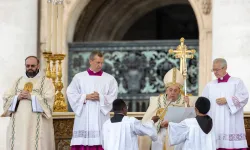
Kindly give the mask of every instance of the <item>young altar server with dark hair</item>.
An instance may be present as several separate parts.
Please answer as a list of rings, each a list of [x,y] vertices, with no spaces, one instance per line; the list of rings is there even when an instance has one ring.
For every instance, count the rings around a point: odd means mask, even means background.
[[[103,146],[104,150],[138,150],[138,139],[137,135],[146,135],[150,137],[153,141],[157,141],[157,134],[156,130],[154,126],[154,123],[158,121],[159,117],[154,116],[151,121],[144,124],[143,125],[140,121],[133,117],[130,117],[126,116],[127,114],[128,109],[126,103],[121,99],[117,99],[113,102],[113,106],[114,116],[110,119],[105,122],[103,126]]]
[[[179,123],[168,122],[168,121],[163,122],[164,126],[169,128],[168,129],[169,143],[171,145],[178,145],[176,146],[175,146],[175,150],[216,150],[216,145],[215,134],[213,130],[213,122],[210,116],[206,115],[210,109],[210,102],[207,98],[203,97],[199,97],[196,102],[195,105],[196,117],[194,118],[190,118],[186,119]]]

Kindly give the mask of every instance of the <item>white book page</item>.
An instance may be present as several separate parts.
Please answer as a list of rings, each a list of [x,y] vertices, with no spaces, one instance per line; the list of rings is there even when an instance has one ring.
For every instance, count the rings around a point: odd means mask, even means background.
[[[195,108],[193,107],[173,107],[169,106],[165,116],[164,119],[165,120],[169,121],[170,122],[178,123],[184,120],[185,119],[189,118],[193,118],[196,117]]]

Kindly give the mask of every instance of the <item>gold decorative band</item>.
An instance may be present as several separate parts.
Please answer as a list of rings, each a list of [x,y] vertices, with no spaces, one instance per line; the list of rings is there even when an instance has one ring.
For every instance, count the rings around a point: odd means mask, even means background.
[[[175,82],[170,82],[166,84],[165,83],[165,88],[168,88],[169,86],[176,85],[181,89],[183,88],[183,85],[180,84]]]
[[[176,83],[176,68],[173,68],[173,75],[172,82],[175,83]]]

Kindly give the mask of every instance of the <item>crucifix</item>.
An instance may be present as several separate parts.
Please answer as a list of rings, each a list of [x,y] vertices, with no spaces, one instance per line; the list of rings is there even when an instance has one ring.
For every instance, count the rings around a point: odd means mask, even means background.
[[[186,86],[187,72],[187,68],[186,59],[193,59],[194,57],[194,53],[195,55],[196,50],[193,49],[189,50],[188,49],[186,45],[184,43],[185,39],[182,37],[180,40],[180,42],[181,44],[177,46],[176,50],[170,49],[169,48],[169,53],[172,54],[174,54],[175,58],[180,59],[180,72],[182,73],[184,80],[184,92],[186,97],[187,93],[186,90],[187,88],[186,89],[187,84]]]

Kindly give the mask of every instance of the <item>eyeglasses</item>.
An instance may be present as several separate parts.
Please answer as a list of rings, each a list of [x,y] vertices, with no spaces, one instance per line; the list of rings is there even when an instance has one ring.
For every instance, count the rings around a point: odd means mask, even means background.
[[[225,68],[223,67],[220,69],[211,69],[211,72],[217,72]]]
[[[27,65],[29,64],[25,65],[27,69],[28,68],[30,67],[33,68],[37,66],[38,65]]]

